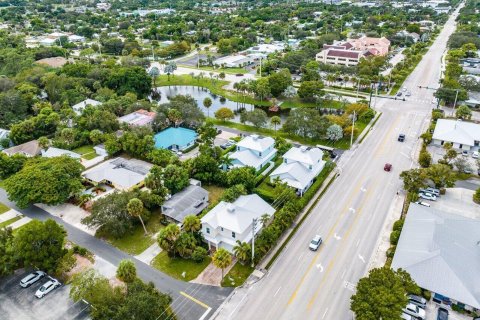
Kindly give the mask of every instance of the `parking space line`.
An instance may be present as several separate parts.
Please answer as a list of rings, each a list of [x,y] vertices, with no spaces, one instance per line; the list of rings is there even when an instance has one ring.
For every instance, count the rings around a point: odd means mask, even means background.
[[[206,309],[210,309],[210,307],[206,304],[195,298],[182,291],[180,291],[180,294],[184,296],[192,301],[205,308]]]

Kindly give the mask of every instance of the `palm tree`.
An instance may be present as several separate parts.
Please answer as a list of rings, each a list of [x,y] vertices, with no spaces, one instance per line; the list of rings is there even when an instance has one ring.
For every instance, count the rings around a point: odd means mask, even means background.
[[[281,124],[281,120],[279,116],[274,116],[270,119],[270,123],[274,126],[275,133],[276,131],[276,129],[277,125]]]
[[[201,221],[198,216],[194,215],[190,215],[186,216],[183,222],[183,230],[187,232],[193,233],[198,231],[200,230],[202,226]]]
[[[227,154],[220,158],[220,165],[222,166],[223,170],[227,170],[233,163],[233,159],[228,156],[228,154]]]
[[[208,97],[207,97],[203,100],[203,104],[204,106],[207,110],[207,117],[209,117],[209,108],[210,108],[212,104],[212,100]]]
[[[176,240],[174,245],[176,250],[180,255],[181,257],[185,258],[189,258],[192,254],[197,244],[195,238],[192,234],[186,233],[181,233],[177,240]]]
[[[153,67],[149,70],[149,75],[153,78],[154,88],[156,88],[156,78],[159,76],[160,72],[158,68],[158,67],[155,66]]]
[[[237,244],[233,249],[236,257],[243,263],[248,262],[251,252],[251,245],[246,242],[242,242],[238,240],[236,242]]]
[[[222,270],[222,280],[224,276],[224,269],[228,267],[232,262],[232,257],[230,253],[225,249],[223,248],[219,248],[215,253],[213,257],[213,263],[214,265]]]
[[[171,254],[175,255],[175,243],[178,238],[180,234],[180,229],[176,224],[172,223],[171,223],[160,231],[157,240],[160,247],[161,248],[166,251],[169,255]]]
[[[143,212],[144,208],[143,203],[140,199],[136,198],[132,198],[128,203],[127,206],[127,210],[130,215],[134,217],[138,217],[139,218],[144,230],[146,236],[147,232],[147,231],[141,215]]]

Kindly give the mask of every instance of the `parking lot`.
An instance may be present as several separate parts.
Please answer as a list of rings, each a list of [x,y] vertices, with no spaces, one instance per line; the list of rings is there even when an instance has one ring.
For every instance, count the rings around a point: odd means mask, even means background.
[[[438,160],[442,159],[446,152],[444,148],[439,146],[431,145],[427,146],[427,151],[431,154],[432,158],[432,163],[438,163]],[[467,162],[470,168],[474,174],[477,173],[477,170],[480,170],[480,168],[477,168],[476,160],[472,156],[472,152],[469,152],[468,156],[464,156],[457,150],[456,150],[458,154],[456,158],[463,158],[468,161]],[[455,163],[454,159],[451,163]]]
[[[437,315],[439,306],[437,303],[431,301],[427,303],[426,314],[426,320],[433,320],[437,319]],[[470,320],[473,318],[472,317],[461,314],[452,310],[450,306],[447,306],[442,304],[441,306],[449,311],[449,320]]]
[[[34,295],[38,288],[48,281],[47,276],[27,288],[20,287],[19,283],[21,279],[30,273],[23,270],[18,270],[15,274],[1,279],[0,282],[0,319],[5,320],[27,320],[34,319],[39,320],[43,319],[48,320],[74,319],[77,320],[90,319],[88,312],[88,306],[82,301],[75,303],[69,298],[69,286],[60,286],[45,296],[41,299],[37,299]]]

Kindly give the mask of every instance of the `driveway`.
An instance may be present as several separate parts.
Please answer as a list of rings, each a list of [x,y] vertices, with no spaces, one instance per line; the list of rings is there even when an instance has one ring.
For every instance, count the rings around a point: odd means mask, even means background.
[[[428,320],[432,320],[437,319],[438,308],[441,306],[439,305],[432,301],[431,301],[427,304],[426,313],[426,319]],[[442,304],[441,307],[446,308],[449,312],[449,320],[470,320],[473,318],[472,317],[461,314],[452,310],[450,306],[447,306]]]
[[[117,266],[122,259],[132,259],[136,265],[138,277],[147,282],[152,282],[158,290],[171,295],[173,300],[172,307],[179,319],[183,319],[188,320],[201,318],[208,310],[208,314],[213,313],[230,293],[232,289],[189,283],[177,280],[161,272],[125,253],[105,242],[77,228],[57,217],[51,215],[47,212],[35,206],[31,206],[25,209],[19,209],[15,204],[8,200],[6,192],[0,188],[0,202],[1,202],[29,217],[41,220],[52,219],[63,226],[67,232],[69,240],[79,245],[87,248],[94,254],[109,263]]]
[[[23,288],[19,286],[19,281],[30,272],[20,269],[13,275],[3,278],[0,282],[0,317],[2,320],[33,319],[41,320],[68,319],[75,319],[77,320],[90,319],[88,312],[88,305],[81,301],[75,303],[69,297],[69,285],[59,287],[41,299],[37,299],[34,295],[38,288],[46,282],[47,278],[42,279],[28,288]]]

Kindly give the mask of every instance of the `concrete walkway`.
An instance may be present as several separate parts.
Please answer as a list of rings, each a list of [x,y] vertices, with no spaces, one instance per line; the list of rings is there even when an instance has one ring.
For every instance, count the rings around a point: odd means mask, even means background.
[[[55,206],[52,206],[41,204],[34,205],[46,211],[52,215],[60,218],[66,222],[87,233],[91,235],[95,235],[96,229],[89,228],[80,221],[90,213],[77,206],[67,203],[59,205]]]
[[[14,230],[15,229],[19,228],[30,222],[32,219],[28,217],[24,217],[19,220],[16,221],[8,226],[9,227]]]
[[[153,244],[143,252],[135,257],[137,259],[145,263],[150,265],[151,261],[159,254],[163,251],[162,250],[159,246],[157,241],[156,240],[154,244]]]
[[[22,216],[20,215],[22,214],[13,209],[10,209],[10,210],[0,215],[0,223],[3,222],[7,221],[14,218],[18,216]]]
[[[218,268],[212,262],[193,280],[189,282],[201,284],[217,286],[221,286],[222,276],[222,269]],[[229,267],[226,268],[223,273],[225,275],[232,269],[236,262],[235,256],[233,260]]]

